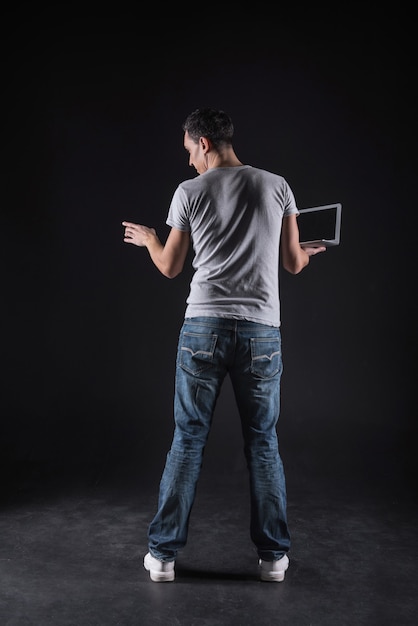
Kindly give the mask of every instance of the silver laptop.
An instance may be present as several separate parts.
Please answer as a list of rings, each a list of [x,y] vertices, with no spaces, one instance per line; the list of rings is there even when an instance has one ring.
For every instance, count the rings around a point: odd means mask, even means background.
[[[300,239],[300,245],[303,247],[317,247],[321,246],[330,247],[339,245],[340,241],[341,221],[342,203],[335,203],[309,208],[299,209],[298,223]]]

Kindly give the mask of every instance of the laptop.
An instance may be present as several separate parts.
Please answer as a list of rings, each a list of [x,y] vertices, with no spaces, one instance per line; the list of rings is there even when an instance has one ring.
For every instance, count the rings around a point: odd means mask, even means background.
[[[335,203],[309,208],[299,209],[298,223],[300,238],[300,245],[303,247],[319,247],[321,246],[330,247],[339,245],[340,240],[342,203]]]

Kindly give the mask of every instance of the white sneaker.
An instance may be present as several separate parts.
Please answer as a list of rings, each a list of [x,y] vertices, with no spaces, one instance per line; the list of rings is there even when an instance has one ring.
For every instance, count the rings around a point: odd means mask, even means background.
[[[168,582],[173,581],[175,577],[175,573],[174,569],[175,561],[168,562],[164,562],[159,560],[155,558],[149,553],[147,553],[144,558],[144,566],[147,571],[149,571],[151,580],[155,582]]]
[[[273,561],[267,561],[260,559],[259,562],[261,580],[269,582],[279,582],[283,581],[285,577],[285,573],[289,565],[289,560],[286,554],[281,559]]]

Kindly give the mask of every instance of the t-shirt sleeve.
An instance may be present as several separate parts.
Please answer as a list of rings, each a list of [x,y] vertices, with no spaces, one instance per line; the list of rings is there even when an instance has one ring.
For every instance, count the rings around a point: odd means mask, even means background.
[[[179,230],[187,232],[191,231],[190,225],[187,199],[184,190],[179,186],[174,193],[172,199],[166,221],[166,224]]]
[[[284,217],[294,214],[299,215],[299,211],[297,207],[294,195],[290,186],[285,180],[284,182],[285,186],[284,193]]]

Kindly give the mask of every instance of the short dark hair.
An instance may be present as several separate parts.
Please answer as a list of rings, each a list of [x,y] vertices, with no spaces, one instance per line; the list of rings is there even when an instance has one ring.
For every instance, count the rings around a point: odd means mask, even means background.
[[[226,144],[231,145],[234,132],[234,127],[230,116],[222,110],[207,107],[198,109],[189,114],[182,126],[183,130],[188,133],[192,140],[197,144],[200,137],[205,137],[210,140],[215,148],[219,147]]]

